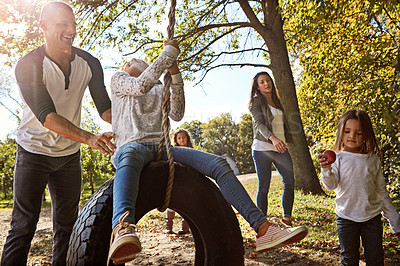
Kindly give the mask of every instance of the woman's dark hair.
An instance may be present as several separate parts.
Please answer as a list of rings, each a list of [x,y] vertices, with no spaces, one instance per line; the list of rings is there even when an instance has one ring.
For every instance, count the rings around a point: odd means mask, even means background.
[[[188,130],[180,128],[182,129],[176,129],[178,130],[174,133],[173,140],[173,146],[179,146],[178,142],[177,141],[177,137],[179,133],[184,133],[186,135],[187,141],[187,147],[193,148],[192,140],[190,134]]]
[[[344,113],[340,118],[338,124],[336,138],[336,142],[332,150],[338,151],[342,150],[344,145],[342,141],[342,138],[345,127],[347,121],[351,119],[358,120],[361,126],[363,143],[361,148],[361,152],[365,154],[369,154],[370,155],[374,153],[381,156],[381,152],[379,148],[370,118],[366,112],[362,110],[358,110],[352,109],[354,110],[349,110]]]
[[[260,72],[255,75],[252,81],[251,90],[250,100],[249,103],[251,104],[253,100],[254,97],[257,96],[261,98],[263,105],[267,105],[265,98],[261,93],[258,87],[258,83],[257,81],[259,77],[263,75],[267,75],[271,80],[272,82],[272,89],[271,93],[273,102],[277,108],[283,111],[283,107],[278,96],[276,87],[273,80],[269,74],[267,72],[263,71],[264,72]]]

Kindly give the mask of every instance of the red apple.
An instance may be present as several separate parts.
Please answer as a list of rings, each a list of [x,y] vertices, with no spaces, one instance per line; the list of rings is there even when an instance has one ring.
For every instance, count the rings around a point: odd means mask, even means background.
[[[328,163],[331,164],[334,162],[335,162],[336,158],[336,153],[331,150],[327,150],[322,153],[322,157],[323,157],[327,159],[328,159]]]

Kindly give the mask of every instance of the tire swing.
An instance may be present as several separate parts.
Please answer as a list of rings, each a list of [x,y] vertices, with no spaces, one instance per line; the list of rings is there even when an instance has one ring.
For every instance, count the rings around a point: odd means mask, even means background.
[[[175,164],[175,177],[169,207],[179,213],[189,224],[195,243],[195,265],[244,265],[244,258],[243,241],[237,218],[230,205],[226,202],[219,189],[214,183],[191,167]],[[112,228],[111,224],[113,204],[113,178],[104,183],[93,195],[82,209],[74,226],[70,240],[67,258],[67,265],[106,265]],[[163,204],[167,185],[168,165],[166,161],[150,162],[142,171],[140,178],[139,192],[136,205],[135,220],[139,221],[145,214]]]
[[[189,224],[195,243],[195,265],[244,265],[244,256],[243,241],[238,221],[232,207],[225,199],[217,186],[210,180],[192,168],[175,163],[173,161],[169,136],[169,88],[172,80],[168,72],[164,76],[163,122],[162,120],[163,136],[158,150],[157,160],[161,159],[164,143],[165,143],[168,157],[168,161],[157,161],[147,164],[141,172],[138,195],[135,208],[135,220],[139,221],[145,214],[156,208],[163,213],[168,207],[178,212]],[[82,209],[74,225],[69,244],[69,249],[67,255],[67,265],[106,265],[112,229],[111,225],[113,206],[113,185],[114,177],[107,181],[95,192]],[[171,6],[169,14],[168,39],[172,39],[175,20],[175,12],[176,0],[171,0]]]

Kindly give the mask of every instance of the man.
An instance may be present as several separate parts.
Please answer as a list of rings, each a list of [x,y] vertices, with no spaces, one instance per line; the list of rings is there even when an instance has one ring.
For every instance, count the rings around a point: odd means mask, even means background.
[[[84,91],[88,86],[97,109],[103,120],[111,123],[111,103],[105,88],[102,68],[99,61],[86,52],[72,46],[76,31],[76,23],[73,11],[69,5],[61,2],[50,2],[43,8],[40,20],[40,27],[44,34],[45,44],[27,54],[18,62],[15,72],[24,106],[23,116],[17,136],[17,151],[14,178],[14,203],[10,230],[2,254],[1,265],[26,265],[30,244],[35,232],[41,208],[42,196],[47,184],[51,195],[53,219],[53,250],[52,265],[65,265],[69,239],[73,225],[77,217],[81,186],[80,143],[83,143],[106,154],[113,154],[115,147],[111,140],[115,134],[109,132],[98,135],[80,129],[81,108]]]

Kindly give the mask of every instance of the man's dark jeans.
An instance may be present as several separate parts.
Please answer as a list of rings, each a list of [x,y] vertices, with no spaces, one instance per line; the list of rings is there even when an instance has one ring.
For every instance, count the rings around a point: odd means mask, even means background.
[[[14,182],[14,203],[11,224],[11,229],[8,234],[1,258],[1,265],[26,265],[31,242],[35,232],[41,209],[43,194],[47,184],[51,195],[53,221],[53,250],[52,265],[65,265],[70,235],[79,210],[79,203],[81,187],[81,173],[80,153],[79,151],[72,155],[60,157],[51,157],[28,152],[18,145],[15,165]]]

